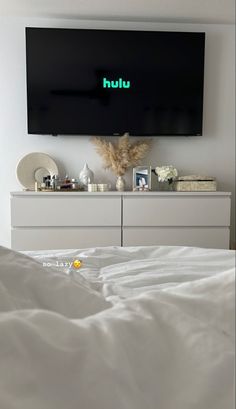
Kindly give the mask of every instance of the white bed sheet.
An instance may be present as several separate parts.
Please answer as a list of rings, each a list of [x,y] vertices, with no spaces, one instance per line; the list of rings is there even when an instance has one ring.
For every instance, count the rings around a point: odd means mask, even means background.
[[[83,276],[92,287],[102,293],[104,297],[114,302],[114,303],[120,299],[126,299],[148,291],[164,289],[169,288],[178,284],[212,276],[224,272],[235,270],[235,252],[230,250],[210,249],[193,247],[173,246],[143,246],[141,247],[120,247],[92,248],[80,250],[68,250],[38,251],[24,252],[42,264],[47,263],[58,270],[73,276],[74,278]],[[75,260],[82,260],[82,268],[76,269],[65,265],[73,262]]]
[[[0,312],[0,409],[23,409],[167,409],[230,409],[234,407],[234,299],[235,253],[231,251],[178,247],[145,247],[123,248],[111,248],[41,252],[26,252],[41,264],[46,262],[53,265],[49,273],[53,275],[58,271],[68,274],[73,282],[79,284],[82,275],[87,281],[90,288],[99,292],[114,306],[82,319],[71,319],[56,311],[56,307],[51,311],[41,308]],[[56,265],[76,260],[81,259],[83,263],[81,270]]]

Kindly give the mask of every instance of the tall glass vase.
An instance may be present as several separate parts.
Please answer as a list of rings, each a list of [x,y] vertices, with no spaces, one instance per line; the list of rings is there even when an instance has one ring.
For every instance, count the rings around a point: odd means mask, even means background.
[[[116,186],[116,190],[122,192],[125,190],[125,181],[123,177],[124,176],[119,176],[117,177]]]

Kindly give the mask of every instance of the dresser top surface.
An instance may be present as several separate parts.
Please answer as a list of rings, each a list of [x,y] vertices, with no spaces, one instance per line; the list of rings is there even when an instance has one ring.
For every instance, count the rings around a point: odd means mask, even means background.
[[[179,196],[183,196],[181,197],[188,196],[231,196],[231,192],[216,191],[212,192],[208,191],[181,192],[173,191],[157,191],[139,192],[128,191],[120,192],[116,191],[98,192],[90,192],[86,191],[74,192],[47,192],[25,191],[15,191],[10,193],[12,197],[17,197],[21,196],[25,197],[29,196],[36,197],[43,197],[48,196],[53,197],[68,196],[72,197],[85,196],[138,196],[142,197],[163,196],[174,197]]]

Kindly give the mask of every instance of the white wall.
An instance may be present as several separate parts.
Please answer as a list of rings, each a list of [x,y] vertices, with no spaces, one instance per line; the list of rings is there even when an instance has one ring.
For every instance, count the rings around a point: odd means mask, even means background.
[[[0,150],[1,154],[0,165],[0,244],[10,246],[10,192],[21,189],[15,175],[16,164],[23,155],[35,151],[48,153],[57,161],[62,172],[66,171],[70,176],[77,176],[86,160],[96,175],[97,180],[102,181],[109,180],[114,182],[113,174],[102,170],[102,163],[88,137],[65,136],[56,138],[50,136],[28,135],[26,125],[26,90],[24,26],[73,27],[115,28],[175,30],[190,31],[206,31],[205,88],[204,123],[204,135],[200,137],[167,137],[153,138],[153,148],[145,163],[154,166],[162,164],[174,164],[182,174],[200,174],[212,176],[216,176],[221,190],[234,192],[235,157],[234,114],[235,116],[234,85],[234,26],[230,25],[169,24],[145,23],[78,21],[69,20],[47,19],[0,18]],[[127,176],[127,184],[131,184],[131,172]]]

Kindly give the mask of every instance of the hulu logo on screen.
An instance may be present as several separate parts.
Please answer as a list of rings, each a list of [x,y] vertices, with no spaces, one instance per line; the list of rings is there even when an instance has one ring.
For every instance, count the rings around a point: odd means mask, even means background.
[[[126,89],[130,88],[130,81],[126,81],[121,78],[120,78],[117,80],[111,80],[111,81],[105,78],[103,78],[103,88],[126,88]]]

